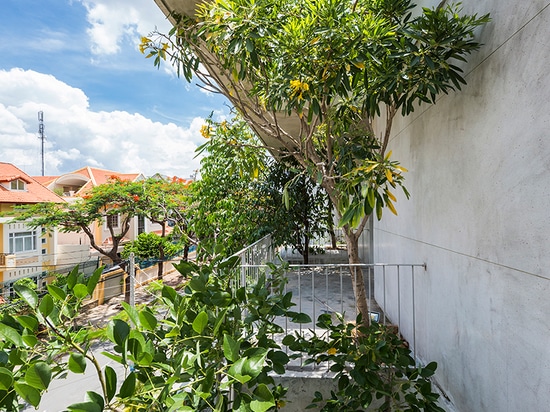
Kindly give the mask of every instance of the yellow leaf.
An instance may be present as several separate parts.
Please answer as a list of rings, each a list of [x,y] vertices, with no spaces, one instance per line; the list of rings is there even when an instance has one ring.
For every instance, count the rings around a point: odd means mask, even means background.
[[[393,176],[392,172],[388,169],[386,169],[385,172],[385,174],[387,178],[390,183],[393,183]]]
[[[400,166],[395,166],[395,168],[403,172],[408,172],[408,169],[405,168]]]
[[[333,355],[337,353],[337,349],[333,347],[331,347],[327,352],[328,355]]]
[[[365,69],[365,64],[362,62],[357,62],[353,64],[355,65],[355,66],[360,69]]]
[[[391,156],[392,152],[391,149],[385,157],[384,160],[388,160]]]
[[[365,173],[368,173],[375,169],[378,165],[378,163],[375,163],[371,165],[365,169]]]
[[[386,190],[386,193],[391,200],[393,201],[397,201],[396,197],[388,190]]]
[[[392,202],[388,200],[386,203],[387,206],[393,214],[397,216],[398,215],[396,210]]]

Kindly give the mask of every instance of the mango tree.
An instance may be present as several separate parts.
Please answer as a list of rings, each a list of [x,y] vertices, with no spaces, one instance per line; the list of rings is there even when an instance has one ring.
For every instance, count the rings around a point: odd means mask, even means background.
[[[410,196],[403,186],[405,169],[392,159],[389,147],[393,120],[397,115],[408,116],[419,104],[434,104],[439,95],[459,89],[465,82],[460,64],[481,45],[474,38],[474,30],[488,21],[488,16],[463,15],[457,5],[445,6],[445,0],[435,9],[418,8],[409,0],[317,0],[218,0],[200,3],[194,16],[173,14],[174,28],[166,35],[158,33],[142,39],[141,49],[159,65],[168,57],[188,81],[195,76],[211,88],[224,94],[252,126],[275,156],[282,152],[293,157],[303,172],[318,182],[326,191],[338,215],[345,236],[350,264],[359,263],[358,240],[372,214],[380,220],[384,207],[396,214],[397,189],[402,188],[406,198]],[[368,310],[363,276],[354,276],[354,285],[357,307],[366,323]]]

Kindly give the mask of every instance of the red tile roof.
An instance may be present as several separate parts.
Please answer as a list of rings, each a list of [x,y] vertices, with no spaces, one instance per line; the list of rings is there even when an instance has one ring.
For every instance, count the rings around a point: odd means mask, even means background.
[[[15,166],[9,163],[0,162],[0,203],[15,203],[28,204],[44,202],[64,202],[63,199],[45,187],[36,180]],[[25,190],[9,190],[9,182],[18,179],[23,180],[26,184]]]

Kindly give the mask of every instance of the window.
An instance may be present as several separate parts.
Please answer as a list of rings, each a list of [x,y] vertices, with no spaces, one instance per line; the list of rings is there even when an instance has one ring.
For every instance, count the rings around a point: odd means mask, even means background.
[[[25,190],[25,185],[24,181],[20,180],[21,179],[17,179],[10,182],[10,189],[13,190],[17,190],[21,191]]]
[[[107,215],[106,217],[106,221],[107,227],[118,228],[119,226],[119,215],[115,214],[111,214],[113,215]]]
[[[10,233],[9,236],[9,249],[10,253],[27,252],[36,250],[37,246],[37,242],[36,231],[26,231],[28,232]]]
[[[138,218],[138,235],[145,232],[145,217],[141,215],[139,215]]]

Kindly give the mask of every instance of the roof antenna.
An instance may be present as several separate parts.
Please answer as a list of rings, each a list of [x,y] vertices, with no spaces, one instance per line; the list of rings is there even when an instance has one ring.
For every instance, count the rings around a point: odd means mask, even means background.
[[[38,130],[39,135],[39,139],[41,139],[41,156],[42,172],[42,176],[45,176],[45,171],[44,150],[44,140],[45,142],[44,126],[43,111],[39,111],[38,114],[39,129]]]

